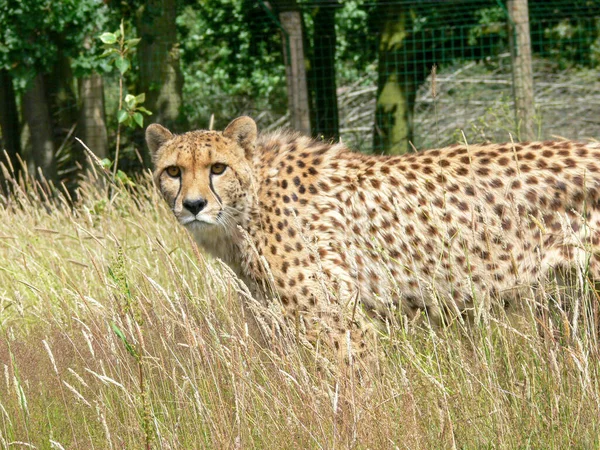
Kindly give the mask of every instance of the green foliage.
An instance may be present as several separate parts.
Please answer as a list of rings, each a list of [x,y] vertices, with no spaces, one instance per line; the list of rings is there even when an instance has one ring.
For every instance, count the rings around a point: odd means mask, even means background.
[[[90,38],[98,29],[105,26],[111,17],[105,3],[100,0],[66,0],[62,1],[42,0],[0,0],[0,67],[9,70],[16,81],[17,86],[21,88],[39,72],[47,72],[58,60],[59,51],[73,60],[73,67],[79,71],[94,68],[97,50]]]
[[[597,67],[600,63],[598,48],[600,41],[600,2],[587,0],[574,0],[570,1],[558,0],[531,0],[529,5],[531,26],[532,46],[534,52],[558,62],[561,69],[574,66]]]
[[[125,347],[128,353],[137,361],[139,362],[140,356],[136,349],[134,345],[129,342],[126,337],[122,330],[113,322],[111,322],[111,327],[115,333],[119,338]]]
[[[140,106],[145,100],[145,94],[143,93],[136,96],[129,94],[126,95],[124,99],[123,109],[118,111],[118,122],[130,128],[135,128],[136,125],[143,129],[144,120],[142,113],[149,115],[152,113],[142,106]]]
[[[131,39],[126,39],[124,21],[122,20],[119,28],[114,32],[105,32],[101,34],[98,37],[105,47],[105,51],[100,56],[100,58],[104,58],[118,69],[120,75],[123,76],[131,68],[130,58],[140,40],[139,38]]]
[[[480,43],[482,38],[488,36],[496,36],[505,42],[507,41],[506,10],[499,6],[495,6],[493,7],[483,8],[475,12],[475,16],[477,19],[477,25],[469,30],[468,40],[468,44],[472,46]]]
[[[540,47],[539,52],[553,58],[555,61],[559,62],[561,68],[565,68],[575,64],[595,67],[600,64],[600,18],[595,18],[591,24],[589,20],[575,20],[565,19],[543,30],[543,36],[547,44]]]
[[[138,94],[138,61],[134,51],[141,35],[135,27],[143,10],[151,6],[147,1],[107,2],[103,0],[0,0],[0,68],[8,70],[19,93],[37,73],[50,71],[59,60],[69,61],[75,78],[94,71],[104,73],[109,135],[114,144],[116,136],[122,147],[122,167],[139,167],[135,151],[143,145],[139,128],[145,126],[148,114]],[[185,81],[181,115],[191,127],[206,127],[212,113],[216,115],[215,127],[222,128],[231,117],[245,112],[257,117],[260,125],[270,124],[287,111],[286,83],[283,63],[281,30],[273,19],[277,12],[267,13],[263,6],[270,2],[247,0],[182,0],[177,3],[178,13],[177,23],[181,66]],[[338,0],[336,10],[337,55],[336,72],[338,87],[373,87],[377,82],[378,38],[382,25],[391,17],[384,8],[394,5],[409,12],[406,60],[416,62],[402,69],[423,79],[434,62],[443,67],[465,60],[486,60],[486,64],[497,65],[497,61],[488,56],[508,51],[505,3],[494,0],[477,0],[433,2],[406,1]],[[533,52],[558,63],[558,70],[574,66],[597,67],[600,63],[600,3],[588,0],[529,0]],[[308,56],[314,32],[311,19],[318,8],[331,7],[332,1],[305,0],[297,2],[303,11],[307,30],[305,42]],[[121,17],[129,30],[140,37],[124,40],[117,29]],[[370,117],[358,125],[361,131],[373,125]],[[121,45],[131,51],[126,55],[120,55]],[[100,58],[107,48],[113,51]],[[62,124],[53,129],[69,129]],[[318,78],[329,74],[317,73]],[[151,95],[150,88],[142,90]]]
[[[115,157],[113,169],[113,176],[128,184],[131,180],[122,172],[117,170],[119,158],[121,131],[121,124],[132,129],[138,127],[143,128],[144,121],[143,114],[151,115],[152,113],[141,105],[145,100],[145,92],[138,95],[124,94],[124,77],[131,67],[131,58],[136,46],[140,43],[141,38],[127,38],[125,30],[124,20],[122,20],[119,28],[114,32],[103,32],[98,38],[105,45],[105,50],[101,57],[105,59],[117,69],[119,74],[119,91],[117,115],[117,135]]]
[[[336,36],[336,71],[338,86],[354,83],[364,77],[364,81],[368,84],[371,80],[367,75],[375,70],[374,62],[377,56],[377,33],[372,33],[373,19],[371,13],[372,7],[364,0],[341,1],[340,7],[336,12],[336,22],[335,26]],[[309,29],[312,34],[314,30]]]
[[[216,115],[216,127],[224,126],[228,120],[242,112],[257,114],[266,109],[284,115],[287,105],[285,94],[285,75],[282,56],[282,46],[279,29],[257,2],[246,0],[207,0],[187,5],[177,20],[181,53],[182,68],[185,80],[184,89],[185,104],[184,109],[190,123],[206,127],[212,113]]]

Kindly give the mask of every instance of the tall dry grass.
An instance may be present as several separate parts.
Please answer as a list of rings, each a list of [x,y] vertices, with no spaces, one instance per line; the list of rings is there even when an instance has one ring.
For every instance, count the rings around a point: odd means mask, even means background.
[[[158,196],[148,177],[137,181],[137,186],[101,187],[85,183],[74,208],[64,195],[48,193],[32,181],[13,184],[13,194],[0,200],[0,448],[110,449],[133,448],[439,448],[454,447],[535,448],[600,447],[600,397],[597,331],[592,317],[597,298],[575,289],[566,303],[580,302],[576,329],[569,313],[554,305],[542,314],[529,307],[534,299],[525,296],[518,321],[500,312],[474,324],[456,324],[434,331],[423,320],[413,325],[400,318],[381,339],[386,355],[380,358],[380,372],[361,384],[352,375],[328,374],[318,368],[314,355],[283,340],[261,347],[248,334],[238,284],[220,264],[201,255]],[[549,291],[542,302],[552,306],[558,293]]]

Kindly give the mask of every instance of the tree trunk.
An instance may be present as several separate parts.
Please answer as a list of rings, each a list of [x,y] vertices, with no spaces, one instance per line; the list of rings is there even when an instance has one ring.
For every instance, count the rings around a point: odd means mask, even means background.
[[[417,84],[417,77],[412,70],[415,64],[414,57],[406,48],[408,11],[401,5],[386,5],[380,10],[383,18],[383,23],[380,33],[378,72],[378,86],[373,147],[375,151],[388,154],[402,154],[410,151],[413,138],[413,118]]]
[[[284,57],[286,64],[286,73],[288,100],[288,107],[291,116],[292,128],[305,134],[311,134],[309,103],[309,98],[308,94],[303,40],[302,23],[300,11],[296,10],[290,11],[282,11],[279,15],[279,19],[285,32],[283,43],[284,47]]]
[[[16,99],[11,76],[6,70],[0,70],[0,127],[1,131],[0,152],[6,151],[13,168],[17,169],[17,161],[16,157],[20,152],[20,132],[19,117],[16,104]],[[6,162],[3,153],[0,157],[0,161]]]
[[[528,0],[507,0],[507,6],[509,17],[509,43],[511,51],[511,56],[513,76],[513,90],[518,136],[519,140],[533,140],[535,136],[534,118],[535,112],[533,88],[532,53],[529,22]]]
[[[319,137],[332,138],[337,141],[339,137],[339,123],[337,99],[336,84],[335,59],[336,42],[335,17],[336,5],[318,7],[314,17],[313,62],[311,67],[314,93],[312,115],[313,133]]]
[[[310,114],[310,101],[305,63],[304,38],[302,16],[296,0],[273,0],[272,3],[277,11],[280,24],[283,29],[283,52],[286,71],[286,75],[288,102],[288,108],[290,115],[292,128],[310,136],[311,131]]]
[[[108,157],[108,142],[106,125],[103,82],[103,78],[98,74],[94,73],[90,75],[79,79],[80,116],[79,118],[78,133],[81,139],[92,152],[100,159]],[[84,161],[90,161],[86,157]]]
[[[159,123],[171,129],[177,129],[177,121],[179,117],[182,100],[183,77],[180,68],[179,54],[176,30],[176,0],[148,0],[138,14],[138,28],[141,39],[139,46],[140,82],[140,93],[146,93],[146,100],[143,106],[152,111],[151,122]]]
[[[37,175],[37,168],[40,168],[45,178],[51,181],[56,181],[57,177],[55,158],[55,150],[53,138],[51,119],[46,101],[46,97],[43,76],[42,74],[38,74],[32,81],[29,87],[22,97],[22,104],[23,116],[29,128],[32,154],[31,153],[32,163]]]
[[[74,79],[70,64],[70,59],[61,51],[59,51],[58,58],[50,73],[44,75],[44,81],[45,93],[50,115],[52,122],[52,126],[54,145],[56,149],[66,145],[69,149],[74,142],[71,135],[70,142],[65,142],[72,128],[77,123],[78,117],[77,98],[75,91]]]

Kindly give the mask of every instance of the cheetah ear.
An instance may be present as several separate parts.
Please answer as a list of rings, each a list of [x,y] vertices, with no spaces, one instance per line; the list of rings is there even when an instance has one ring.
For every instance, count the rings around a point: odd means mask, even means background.
[[[152,157],[154,158],[158,150],[164,143],[173,138],[173,134],[168,130],[162,126],[158,124],[152,124],[146,128],[145,136],[147,144],[151,152]]]
[[[245,151],[246,158],[250,158],[252,151],[253,151],[257,136],[257,126],[253,119],[247,116],[242,116],[233,120],[226,128],[223,132],[223,136],[236,141]]]

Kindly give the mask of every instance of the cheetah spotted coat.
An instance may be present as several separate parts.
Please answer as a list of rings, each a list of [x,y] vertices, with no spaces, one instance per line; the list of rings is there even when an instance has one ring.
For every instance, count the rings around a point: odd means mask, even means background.
[[[333,144],[286,132],[257,135],[251,118],[238,118],[223,132],[198,130],[175,137],[163,129],[148,132],[148,140],[158,157],[155,175],[160,186],[160,151],[212,153],[206,164],[236,147],[243,147],[246,156],[235,163],[245,165],[252,176],[242,195],[232,196],[234,222],[243,232],[226,227],[218,232],[191,227],[200,244],[232,266],[244,279],[260,285],[266,280],[277,296],[266,292],[265,299],[279,298],[287,315],[304,319],[310,332],[323,319],[339,334],[368,316],[384,319],[395,309],[411,315],[423,310],[435,322],[450,314],[467,314],[497,298],[507,302],[515,296],[515,288],[540,284],[550,268],[580,266],[598,278],[597,250],[600,238],[600,144],[556,141],[477,145],[459,145],[400,156],[369,156],[352,152],[341,143]],[[231,249],[224,254],[223,245],[215,246],[217,238]],[[346,341],[333,337],[335,347]]]

